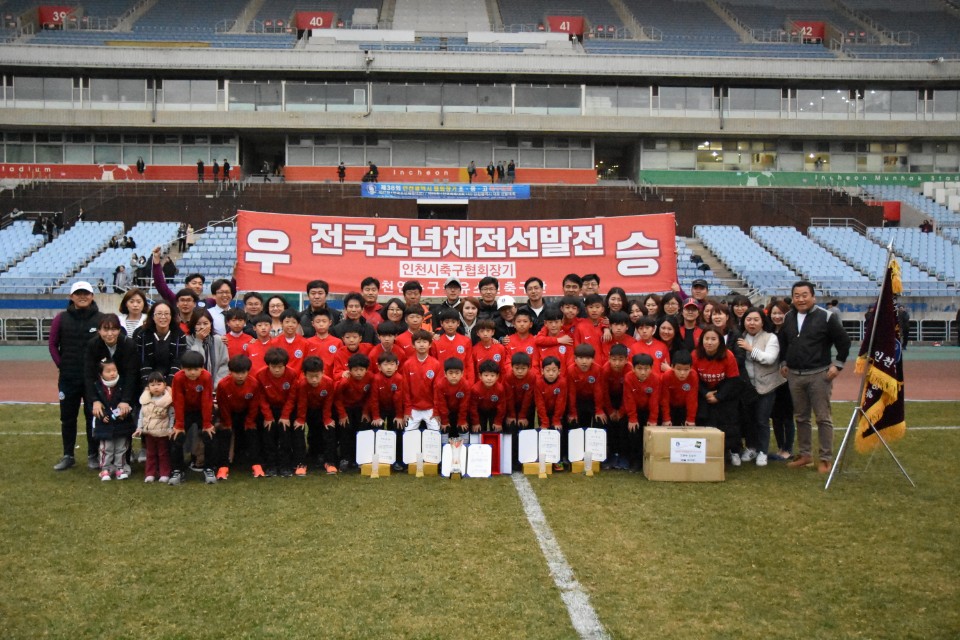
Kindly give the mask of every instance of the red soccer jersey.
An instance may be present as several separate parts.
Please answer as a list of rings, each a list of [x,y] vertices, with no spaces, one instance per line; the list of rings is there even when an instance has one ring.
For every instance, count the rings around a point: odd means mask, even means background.
[[[479,380],[479,365],[486,361],[495,361],[500,367],[500,378],[509,375],[510,370],[507,352],[506,348],[498,342],[491,341],[489,345],[485,345],[480,342],[473,346],[473,358],[474,362],[473,367],[474,380]]]
[[[415,350],[413,344],[412,333],[408,330],[396,336],[394,350],[399,352],[398,356],[401,362],[405,362],[409,358],[415,356]]]
[[[335,391],[334,382],[324,374],[317,386],[312,386],[305,377],[301,377],[297,391],[297,410],[296,423],[301,424],[306,424],[308,411],[320,409],[324,426],[330,426],[334,424],[332,410]]]
[[[373,374],[378,374],[380,370],[378,362],[379,356],[383,354],[385,351],[382,344],[373,345],[367,356],[370,358],[370,369]],[[402,375],[402,365],[406,358],[406,357],[402,350],[394,345],[390,352],[398,357],[398,368],[397,373]]]
[[[244,429],[256,429],[256,421],[260,408],[260,387],[254,375],[248,375],[243,385],[237,385],[229,374],[220,380],[216,387],[217,395],[217,402],[222,428],[227,429],[233,429],[233,416],[241,413],[245,414]]]
[[[684,382],[677,379],[673,370],[668,370],[662,375],[660,392],[661,404],[661,415],[665,421],[670,419],[672,407],[686,407],[686,422],[695,423],[698,404],[698,389],[699,383],[696,371],[692,370]]]
[[[346,409],[352,409],[361,408],[365,415],[369,415],[370,399],[373,389],[373,374],[368,370],[360,380],[356,380],[351,376],[337,380],[335,384],[334,405],[340,418],[346,417]]]
[[[459,358],[464,363],[464,378],[472,385],[476,378],[474,374],[473,346],[469,337],[461,334],[455,334],[452,338],[444,333],[440,335],[438,339],[434,341],[431,347],[431,355],[443,366],[448,358]]]
[[[323,362],[324,366],[323,372],[326,377],[333,379],[337,353],[343,349],[343,344],[340,339],[328,333],[324,338],[317,335],[307,339],[309,355],[320,357]]]
[[[192,412],[199,411],[202,416],[202,429],[209,429],[213,424],[213,394],[214,388],[211,374],[203,368],[197,380],[190,380],[182,370],[176,373],[171,384],[175,417],[174,430],[179,431],[185,430],[185,415],[188,411]]]
[[[609,414],[614,411],[618,411],[623,413],[623,406],[624,380],[627,374],[630,370],[630,366],[625,366],[619,371],[614,371],[608,362],[601,369],[604,387],[605,407],[605,412]]]
[[[538,366],[542,372],[543,362],[547,357],[553,356],[560,360],[560,367],[561,373],[565,373],[567,369],[573,362],[573,344],[569,345],[559,344],[557,340],[559,336],[552,336],[548,335],[546,327],[535,337]]]
[[[536,378],[530,371],[521,379],[512,373],[505,378],[501,377],[508,394],[509,403],[506,414],[506,418],[511,421],[516,421],[520,419],[526,419],[534,406],[533,395]]]
[[[508,361],[512,363],[512,358],[515,353],[525,353],[530,357],[531,361],[530,369],[532,374],[536,377],[540,373],[539,355],[535,335],[528,333],[526,337],[520,337],[519,334],[513,334],[509,336],[509,342],[505,346],[507,350],[508,357]]]
[[[568,414],[571,419],[576,419],[577,400],[593,400],[595,409],[594,410],[596,415],[603,412],[605,404],[602,376],[600,367],[594,361],[587,371],[582,371],[575,363],[567,369],[566,375],[568,387]]]
[[[250,336],[244,333],[235,334],[229,331],[226,335],[226,344],[229,358],[245,353],[246,351],[245,347],[250,340]]]
[[[256,378],[261,388],[261,412],[266,422],[274,422],[274,409],[280,409],[279,419],[291,419],[297,395],[296,390],[300,376],[287,366],[283,373],[279,378],[273,376],[268,368],[261,370],[256,374]]]
[[[255,338],[248,341],[244,348],[245,353],[250,359],[252,364],[251,371],[251,375],[254,375],[267,367],[264,359],[267,351],[271,345],[272,339],[268,339],[267,342],[261,342],[259,339]]]
[[[304,358],[308,356],[311,349],[311,346],[307,339],[300,335],[295,335],[292,339],[288,339],[284,334],[275,337],[271,342],[270,347],[278,347],[284,350],[288,355],[288,361],[286,366],[299,375],[302,370],[302,363]]]
[[[727,350],[723,359],[713,360],[700,357],[695,351],[692,358],[693,362],[692,368],[697,375],[700,386],[704,386],[708,390],[715,390],[723,380],[736,378],[740,375],[737,363],[732,351]]]
[[[655,338],[649,344],[639,340],[635,342],[630,351],[628,359],[631,363],[634,355],[641,353],[645,353],[651,356],[653,360],[652,371],[658,374],[661,372],[661,363],[670,364],[670,357],[668,347],[661,341]]]
[[[508,391],[499,380],[493,386],[487,387],[481,382],[476,382],[473,386],[471,392],[470,415],[471,425],[480,424],[480,412],[495,412],[493,422],[495,426],[502,428],[509,402]]]
[[[561,375],[552,383],[547,382],[542,376],[537,378],[534,391],[538,419],[540,428],[559,428],[566,408],[568,393],[567,380]]]
[[[382,419],[385,414],[391,414],[396,418],[402,419],[406,415],[405,404],[406,389],[404,376],[398,372],[388,377],[379,372],[374,376],[373,389],[371,393],[370,407],[372,420]]]
[[[468,383],[465,374],[457,385],[452,385],[445,379],[436,382],[434,390],[434,404],[437,416],[441,425],[449,425],[453,414],[457,416],[458,426],[468,425],[469,414],[469,408],[472,396],[472,384]]]
[[[632,370],[625,377],[623,392],[623,403],[630,423],[638,423],[638,411],[647,410],[648,414],[647,422],[651,424],[657,424],[659,418],[660,390],[660,378],[652,373],[644,381],[640,381]]]
[[[602,347],[606,360],[609,360],[609,356],[611,347],[616,344],[622,344],[628,348],[628,351],[637,342],[635,338],[627,334],[625,334],[618,339],[615,337],[609,342],[602,343]],[[628,357],[628,365],[629,363],[629,356]]]
[[[368,356],[374,345],[366,343],[359,343],[357,351],[350,351],[347,347],[340,348],[336,354],[334,361],[332,379],[336,382],[343,378],[343,374],[349,370],[347,364],[350,357],[356,353],[360,353]]]
[[[600,367],[606,362],[606,358],[603,347],[603,341],[604,325],[602,321],[595,324],[588,319],[582,319],[575,325],[573,334],[574,340],[574,346],[578,346],[582,344],[587,344],[593,347],[595,351],[595,361]]]
[[[407,397],[405,405],[408,412],[414,409],[422,411],[434,409],[434,390],[439,378],[443,377],[443,370],[438,361],[429,355],[422,361],[415,355],[404,362],[404,370],[406,374],[406,387]]]

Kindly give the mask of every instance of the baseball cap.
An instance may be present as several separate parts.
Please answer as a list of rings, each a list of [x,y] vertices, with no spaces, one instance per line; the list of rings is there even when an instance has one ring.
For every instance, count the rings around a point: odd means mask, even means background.
[[[497,308],[498,310],[502,308],[507,307],[515,306],[515,299],[511,296],[505,295],[497,298]]]
[[[70,291],[71,295],[79,291],[85,291],[90,293],[94,293],[94,288],[89,282],[83,281],[77,281],[71,286]]]
[[[696,300],[692,298],[688,298],[684,303],[683,306],[684,308],[689,307],[695,307],[699,309],[700,305]]]
[[[709,286],[706,280],[701,278],[699,278],[692,281],[692,287],[696,287],[700,286],[705,288],[709,288]]]
[[[450,277],[445,281],[444,286],[445,288],[454,285],[462,289],[462,283],[455,277]]]

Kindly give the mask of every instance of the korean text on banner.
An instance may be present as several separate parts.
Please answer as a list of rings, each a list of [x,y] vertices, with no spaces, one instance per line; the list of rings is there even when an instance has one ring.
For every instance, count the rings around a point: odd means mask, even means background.
[[[279,291],[301,291],[307,281],[318,278],[328,281],[331,293],[357,292],[361,279],[369,274],[381,280],[381,296],[398,295],[406,281],[416,280],[423,286],[423,296],[443,296],[445,281],[452,276],[461,281],[464,295],[477,295],[479,280],[489,275],[499,279],[501,294],[523,295],[523,283],[533,275],[544,280],[546,295],[562,295],[562,276],[569,272],[598,274],[605,288],[618,286],[630,293],[667,291],[676,279],[675,214],[557,220],[491,221],[448,221],[401,219],[362,219],[239,211],[237,281],[242,290]]]

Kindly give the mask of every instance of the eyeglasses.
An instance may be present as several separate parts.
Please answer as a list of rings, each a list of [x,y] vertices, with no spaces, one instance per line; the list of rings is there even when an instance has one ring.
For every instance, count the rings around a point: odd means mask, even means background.
[[[154,317],[171,317],[171,313],[167,312],[156,312],[155,314],[154,312]]]

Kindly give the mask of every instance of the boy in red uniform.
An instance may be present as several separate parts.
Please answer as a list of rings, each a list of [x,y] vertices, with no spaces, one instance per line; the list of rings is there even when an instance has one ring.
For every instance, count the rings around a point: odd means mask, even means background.
[[[562,430],[568,393],[566,381],[561,374],[561,364],[559,359],[553,356],[549,356],[541,362],[541,376],[537,378],[534,393],[539,429],[549,429]]]
[[[371,361],[371,365],[372,373],[377,374],[379,371],[379,356],[385,353],[392,353],[397,357],[398,363],[401,363],[408,357],[401,348],[396,345],[396,339],[402,332],[402,327],[397,323],[388,320],[380,323],[377,327],[377,334],[380,341],[379,344],[373,346],[369,353],[367,354]]]
[[[632,360],[633,370],[626,376],[623,389],[624,403],[628,418],[629,460],[631,469],[638,470],[642,467],[644,426],[656,426],[658,421],[660,386],[659,376],[653,373],[654,359],[645,352],[633,356]]]
[[[297,397],[297,411],[294,427],[295,432],[307,428],[306,441],[309,454],[318,465],[322,463],[325,471],[329,476],[339,473],[336,464],[339,459],[337,455],[336,427],[333,415],[334,384],[332,380],[323,374],[325,362],[319,357],[314,355],[304,359],[301,378],[299,382]]]
[[[192,426],[198,427],[202,432],[201,437],[204,449],[204,458],[207,465],[216,464],[217,456],[214,449],[213,398],[213,383],[211,374],[204,368],[204,355],[195,351],[186,351],[180,361],[181,370],[175,375],[171,385],[175,418],[171,442],[171,460],[173,471],[168,484],[176,487],[185,481],[184,468],[184,445],[187,430]],[[212,466],[207,466],[203,471],[206,484],[216,484],[216,476]]]
[[[338,338],[330,333],[330,328],[332,324],[331,311],[325,307],[313,312],[311,323],[315,335],[307,339],[309,346],[309,354],[319,357],[323,362],[323,370],[329,378],[332,374],[337,353],[343,348],[343,342]]]
[[[561,373],[565,372],[572,362],[573,346],[573,337],[562,332],[563,314],[557,309],[549,306],[542,314],[544,322],[544,326],[540,333],[535,337],[537,360],[541,363],[548,357],[555,357],[560,363]]]
[[[464,371],[465,366],[463,360],[453,357],[444,361],[444,371],[445,379],[436,383],[434,393],[435,399],[434,403],[442,431],[447,434],[449,438],[457,438],[469,432],[469,410],[472,393],[471,389],[472,385],[467,381]]]
[[[460,326],[460,315],[454,308],[446,307],[439,311],[434,318],[441,328],[441,332],[431,347],[431,355],[445,366],[449,359],[455,358],[464,363],[473,364],[473,346],[469,337],[457,332]],[[474,381],[474,373],[472,365],[468,370],[463,372],[463,376],[470,387]]]
[[[345,323],[341,323],[341,337],[343,344],[343,348],[338,350],[334,360],[333,374],[332,378],[336,384],[342,379],[349,376],[348,363],[350,357],[357,354],[368,355],[373,348],[372,344],[362,342],[363,331],[361,327],[358,323]]]
[[[421,329],[412,335],[414,350],[414,355],[402,363],[405,375],[407,397],[405,403],[407,415],[406,430],[420,429],[422,423],[429,429],[440,431],[440,423],[435,413],[434,403],[435,389],[442,372],[439,362],[429,354],[433,341],[433,333]]]
[[[400,348],[404,354],[400,359],[405,361],[407,358],[412,357],[414,353],[413,342],[413,335],[422,328],[424,310],[420,304],[407,306],[404,308],[403,315],[407,330],[399,334],[396,339],[395,346]]]
[[[229,375],[220,380],[216,388],[217,405],[220,419],[220,427],[215,436],[218,440],[222,438],[226,440],[220,447],[228,448],[231,434],[236,445],[234,450],[239,450],[245,434],[251,431],[256,434],[260,403],[260,388],[254,376],[249,375],[252,366],[249,358],[242,353],[231,357],[228,363]],[[221,460],[222,465],[217,470],[216,476],[218,480],[228,480],[229,474],[228,459]],[[263,475],[262,468],[256,463],[252,468],[255,478]],[[253,448],[259,455],[259,442]]]
[[[338,425],[338,438],[341,453],[340,472],[358,468],[356,461],[356,433],[370,428],[370,400],[373,388],[373,374],[369,372],[370,366],[369,357],[361,353],[353,353],[347,362],[347,376],[336,380],[334,402],[339,420]]]
[[[244,352],[251,359],[251,373],[255,375],[262,370],[266,368],[265,357],[267,351],[270,347],[272,339],[270,333],[272,323],[269,315],[265,314],[259,314],[253,318],[252,323],[253,323],[256,336],[247,343],[244,348]]]
[[[616,311],[609,314],[609,321],[612,338],[611,341],[602,343],[602,349],[609,359],[610,348],[616,344],[622,344],[629,350],[636,342],[635,338],[630,334],[629,327],[629,316],[626,312],[620,311]]]
[[[524,353],[530,358],[530,373],[535,377],[539,375],[539,361],[536,343],[536,336],[530,333],[534,323],[534,313],[528,308],[522,307],[514,314],[513,325],[515,333],[504,338],[503,342],[512,363],[513,354]]]
[[[660,414],[664,426],[695,426],[698,406],[698,376],[692,369],[692,358],[689,352],[681,350],[674,353],[672,370],[666,371],[661,378],[661,407]]]
[[[608,427],[608,447],[610,454],[604,464],[605,468],[612,469],[629,469],[628,453],[629,447],[627,432],[627,415],[623,407],[624,393],[624,379],[629,371],[627,364],[629,350],[622,344],[615,344],[610,350],[608,362],[603,366],[602,371],[605,393],[605,411],[609,418]]]
[[[601,369],[594,361],[595,351],[590,344],[581,344],[574,349],[574,364],[567,369],[568,399],[567,408],[569,428],[605,427],[607,419],[603,411],[605,405]],[[567,454],[567,439],[563,438],[561,444],[561,462],[557,465],[561,470],[568,461]]]
[[[246,325],[246,316],[243,310],[230,308],[224,312],[223,316],[227,331],[223,338],[226,344],[229,358],[245,353],[245,347],[250,340],[250,336],[243,331]]]
[[[602,367],[606,361],[606,357],[602,347],[603,343],[604,333],[609,331],[604,313],[605,309],[602,297],[597,294],[589,294],[585,299],[587,318],[581,320],[575,324],[573,335],[575,345],[588,344],[593,347],[596,354],[595,358],[597,365]]]
[[[296,391],[299,375],[287,366],[288,356],[284,349],[277,347],[270,347],[264,359],[267,367],[256,374],[256,378],[261,388],[261,413],[264,421],[263,458],[267,466],[265,472],[266,477],[282,476],[291,477],[293,472],[290,466],[291,428],[291,420],[297,395]]]
[[[398,433],[396,448],[396,459],[392,467],[394,471],[400,472],[405,469],[402,459],[402,433],[406,412],[404,403],[406,398],[405,381],[402,375],[398,374],[399,360],[396,353],[391,352],[380,353],[378,365],[378,371],[374,376],[374,380],[370,403],[371,423],[374,428],[383,428],[392,430]]]
[[[479,379],[479,366],[486,361],[492,361],[496,363],[499,369],[507,367],[507,354],[506,347],[499,343],[493,340],[495,329],[495,322],[492,320],[478,320],[475,328],[479,341],[473,347],[473,356],[475,371],[477,375],[475,379]]]
[[[500,380],[500,368],[498,363],[492,360],[487,360],[480,363],[478,368],[479,380],[473,385],[470,409],[470,419],[473,432],[502,432],[507,409],[509,402],[507,389]]]
[[[274,338],[271,346],[281,348],[288,353],[288,362],[286,366],[292,370],[298,375],[301,373],[303,359],[308,355],[312,345],[300,333],[299,314],[293,309],[285,309],[281,315],[282,333]]]
[[[512,435],[512,450],[514,466],[519,466],[519,441],[518,434],[520,429],[526,429],[533,426],[536,416],[536,409],[533,397],[534,388],[536,383],[535,377],[531,371],[531,357],[524,352],[514,353],[511,359],[511,373],[506,376],[503,381],[507,392],[508,405],[505,420],[507,429]]]
[[[653,360],[653,373],[658,376],[663,369],[662,364],[670,365],[670,358],[668,349],[664,343],[654,337],[658,321],[656,317],[642,316],[637,323],[637,330],[640,337],[631,348],[631,359],[635,354],[644,353],[650,355]]]

